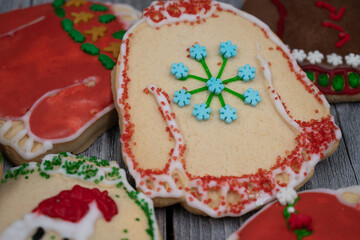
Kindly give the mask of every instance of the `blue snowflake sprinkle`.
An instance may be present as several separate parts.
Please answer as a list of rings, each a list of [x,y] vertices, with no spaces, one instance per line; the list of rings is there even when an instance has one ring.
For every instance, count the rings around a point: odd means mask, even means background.
[[[232,121],[237,119],[236,108],[231,108],[231,106],[227,104],[223,107],[219,109],[220,115],[220,119],[226,122],[227,123],[231,123]]]
[[[190,69],[181,62],[179,63],[174,63],[172,64],[171,73],[172,74],[178,79],[186,78],[188,75],[188,71]]]
[[[180,107],[186,106],[190,104],[191,94],[186,91],[185,89],[181,89],[180,91],[175,91],[173,101],[175,103]]]
[[[209,119],[210,114],[211,112],[211,108],[209,107],[204,103],[200,104],[202,105],[196,104],[195,103],[194,109],[192,113],[199,121],[201,120],[205,120]]]
[[[219,95],[224,88],[224,85],[220,79],[216,79],[215,77],[211,77],[206,83],[207,87],[208,87],[208,91],[211,93],[216,93],[214,94]]]
[[[228,58],[236,56],[237,52],[236,53],[237,47],[235,44],[233,46],[231,41],[226,41],[228,42],[222,42],[220,45],[220,56],[221,54],[224,58],[228,59]]]
[[[243,67],[239,67],[238,71],[238,75],[243,81],[247,82],[255,78],[255,74],[256,70],[255,67],[252,67],[248,64],[247,64]]]
[[[248,89],[248,90],[243,93],[243,95],[245,98],[245,104],[251,104],[252,106],[256,106],[258,102],[259,103],[261,100],[261,96],[260,98],[258,90],[255,90],[255,91],[251,88]]]
[[[194,47],[190,47],[190,57],[197,60],[198,61],[200,61],[207,56],[206,47],[204,46],[200,46],[199,44],[195,44]]]

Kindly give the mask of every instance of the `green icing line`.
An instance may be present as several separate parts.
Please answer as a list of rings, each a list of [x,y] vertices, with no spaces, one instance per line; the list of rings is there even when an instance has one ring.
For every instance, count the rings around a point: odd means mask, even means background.
[[[341,75],[335,75],[333,79],[332,86],[335,91],[340,91],[344,88],[344,84],[345,84],[343,75],[339,74]]]
[[[353,88],[358,88],[359,86],[359,74],[355,72],[353,72],[349,74],[348,77],[349,86]]]
[[[62,20],[61,23],[64,30],[64,31],[69,32],[72,30],[73,30],[73,22],[69,19],[66,18]]]
[[[77,43],[81,43],[85,41],[85,36],[80,32],[77,30],[73,29],[68,32],[71,38]]]
[[[222,107],[226,107],[224,106],[226,105],[221,93],[219,95],[218,93],[219,100],[220,102]]]
[[[242,80],[239,76],[235,76],[235,77],[228,79],[222,81],[223,84],[225,84],[236,81],[241,80]]]
[[[99,16],[99,20],[100,22],[105,24],[110,22],[116,19],[116,17],[114,15],[110,14],[107,14]]]
[[[227,58],[223,57],[222,56],[223,61],[222,65],[216,78],[219,78],[217,79],[221,78],[221,76],[225,67],[227,62]]]
[[[100,4],[92,4],[90,7],[91,10],[94,11],[106,11],[109,9],[105,6]]]
[[[64,5],[65,1],[66,0],[54,0],[52,4],[53,7],[58,8],[62,7]]]
[[[98,60],[99,58],[99,60],[106,69],[113,69],[114,65],[115,67],[115,62],[109,57],[108,56],[103,54],[99,54]]]
[[[188,92],[188,93],[193,94],[204,91],[207,91],[208,89],[208,87],[206,86],[201,88],[195,89],[193,90]]]
[[[95,157],[76,156],[77,161],[71,161],[61,158],[69,155],[66,153],[60,153],[59,155],[55,156],[50,160],[44,160],[42,164],[44,171],[41,168],[39,163],[35,163],[31,166],[27,163],[15,168],[8,170],[6,174],[3,177],[1,184],[5,184],[10,179],[17,180],[21,176],[27,179],[29,174],[31,174],[37,171],[39,175],[47,179],[51,177],[47,172],[56,169],[60,167],[65,169],[67,175],[75,175],[84,180],[86,180],[90,177],[95,176],[99,169],[91,165],[94,164],[98,167],[108,167],[110,166],[109,162],[103,159],[99,160]],[[127,189],[125,186],[124,189],[129,197],[142,209],[146,216],[148,223],[148,227],[145,232],[154,240],[154,220],[155,216],[153,210],[145,200],[139,196],[140,192]],[[105,176],[101,176],[93,181],[97,184],[107,178],[114,179],[120,181],[115,185],[118,189],[125,184],[121,181],[120,168],[116,167],[112,167],[112,172],[104,172]],[[136,217],[135,221],[140,221],[140,219]],[[124,229],[124,233],[127,233],[127,229]],[[117,193],[115,197],[120,197]]]
[[[213,76],[212,75],[206,63],[204,58],[202,58],[199,62],[201,63],[209,79]]]
[[[60,7],[56,7],[54,10],[57,16],[61,18],[65,17],[65,10],[64,9]]]
[[[124,35],[125,35],[126,31],[125,30],[121,30],[119,31],[114,33],[111,35],[115,38],[122,40]]]
[[[234,91],[230,89],[225,87],[224,90],[225,91],[226,91],[234,95],[235,96],[236,96],[242,100],[243,101],[245,101],[245,97],[241,94]]]
[[[206,103],[207,107],[209,107],[213,98],[213,96],[216,94],[212,93],[211,93],[208,98]]]
[[[329,83],[329,76],[326,74],[319,74],[318,79],[319,86],[320,85],[324,87],[326,87]]]
[[[315,78],[315,75],[313,71],[307,71],[306,74],[309,79],[313,82]]]
[[[91,43],[83,43],[81,46],[81,50],[88,54],[93,55],[98,55],[100,53],[100,49],[93,44]]]
[[[207,82],[209,79],[204,78],[193,75],[189,75],[185,78],[178,79],[181,80],[185,80],[189,78],[190,78],[204,82]]]

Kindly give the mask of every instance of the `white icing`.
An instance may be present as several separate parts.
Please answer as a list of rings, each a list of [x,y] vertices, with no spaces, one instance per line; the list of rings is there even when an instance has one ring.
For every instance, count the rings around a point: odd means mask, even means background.
[[[359,66],[360,64],[360,55],[358,54],[355,55],[354,53],[351,53],[347,55],[346,54],[345,59],[347,64],[355,68]]]
[[[293,207],[289,207],[287,210],[288,213],[290,214],[295,212],[295,208]]]
[[[296,198],[297,198],[297,194],[293,188],[289,187],[283,187],[285,188],[280,188],[279,192],[276,195],[276,196],[278,200],[283,206],[285,205],[292,204],[294,203]]]
[[[25,143],[23,147],[19,147],[19,142],[23,136],[24,137],[27,133],[26,129],[20,130],[13,138],[9,139],[6,138],[5,135],[9,130],[14,122],[11,120],[6,120],[6,121],[0,128],[0,143],[11,147],[23,158],[26,159],[31,159],[36,157],[44,153],[53,148],[52,142],[50,141],[43,141],[41,146],[35,151],[32,151],[32,148],[36,140],[35,139],[28,136],[29,138]]]
[[[79,222],[75,223],[59,219],[55,219],[47,216],[34,213],[29,213],[25,215],[23,220],[19,220],[15,222],[5,229],[3,233],[0,236],[0,240],[7,240],[12,239],[23,240],[27,239],[32,232],[36,231],[37,228],[42,227],[46,231],[54,231],[58,233],[62,238],[67,238],[77,240],[86,240],[93,234],[95,222],[97,219],[102,217],[102,214],[98,208],[95,200],[89,204],[89,211]]]
[[[200,201],[188,192],[175,187],[171,174],[175,168],[184,173],[182,164],[178,161],[171,161],[169,170],[167,173],[160,175],[142,176],[134,167],[131,157],[123,150],[123,156],[129,168],[130,172],[135,179],[138,188],[151,197],[177,198],[184,197],[186,202],[189,206],[202,211],[212,217],[235,216],[242,215],[256,208],[273,200],[276,193],[280,188],[276,182],[276,175],[284,172],[289,175],[289,182],[288,187],[293,188],[303,182],[307,174],[311,172],[316,164],[320,159],[320,154],[314,155],[310,155],[310,160],[304,161],[297,175],[289,166],[285,166],[284,169],[275,169],[268,178],[277,185],[271,194],[260,189],[255,196],[251,196],[244,187],[239,187],[242,183],[249,181],[245,178],[239,178],[233,181],[240,183],[236,186],[232,186],[231,190],[243,195],[243,200],[249,200],[253,197],[257,197],[257,201],[252,201],[244,207],[239,215],[229,211],[226,204],[220,204],[216,210],[208,206],[203,201],[207,199],[207,190],[204,190],[197,182],[202,180],[196,178],[188,182],[187,186],[189,189],[196,188],[199,193]],[[262,28],[273,42],[282,49],[289,58],[295,73],[302,76],[302,80],[313,93],[319,96],[325,106],[328,110],[330,107],[323,94],[321,94],[297,64],[295,58],[291,55],[289,50],[271,31],[268,26],[255,17],[239,10],[228,4],[212,1],[212,10],[217,4],[224,10],[230,10],[243,17]],[[129,35],[141,24],[145,21],[152,27],[158,27],[162,25],[171,23],[191,20],[185,13],[178,18],[162,21],[158,24],[154,24],[150,19],[145,17],[136,24],[131,27],[124,36],[123,41],[127,43],[121,45],[121,52],[120,73],[117,80],[119,86],[125,85],[123,75],[125,68],[125,59],[127,51]],[[264,68],[263,72],[270,88],[269,92],[273,97],[274,104],[282,117],[293,127],[300,133],[308,129],[303,129],[294,121],[287,114],[276,92],[272,93],[273,88],[270,69],[266,60],[262,58],[258,49],[258,59]],[[159,191],[142,186],[140,183],[144,182],[148,179],[151,179],[157,188],[159,181],[170,183],[171,187],[171,192],[163,191],[163,186]],[[220,197],[226,200],[228,193],[230,189],[229,182],[221,182],[221,186],[216,181],[212,181],[207,185],[219,187]],[[149,85],[148,90],[155,96],[159,106],[164,110],[166,107],[171,113],[171,109],[166,98],[161,92],[157,97],[156,91],[150,91]],[[119,108],[124,112],[125,107],[121,100],[125,89],[118,87],[117,92],[117,103]],[[341,135],[339,128],[335,133],[339,140]],[[124,125],[129,124],[128,120],[123,118]],[[328,144],[329,150],[335,142]],[[165,102],[165,106],[159,103],[162,101]],[[121,144],[125,143],[120,138]],[[304,150],[299,149],[299,154]],[[172,123],[167,122],[168,126]],[[202,15],[200,19],[206,16]],[[187,174],[184,174],[185,179]]]
[[[93,227],[95,222],[98,218],[102,217],[102,213],[98,210],[96,202],[90,204],[90,210],[82,220],[76,224],[65,221],[61,221],[58,219],[53,219],[46,216],[35,214],[26,214],[23,220],[18,220],[8,227],[0,236],[0,240],[17,239],[26,239],[30,233],[38,227],[41,227],[48,231],[54,230],[64,238],[76,239],[77,240],[87,239],[93,234]],[[126,191],[134,191],[133,187],[128,183],[125,171],[119,167],[116,162],[109,162],[109,166],[105,167],[96,167],[98,170],[95,176],[84,180],[84,176],[76,174],[67,174],[65,168],[65,161],[66,157],[61,156],[63,160],[61,166],[52,170],[45,170],[44,162],[48,160],[50,161],[55,157],[60,155],[54,154],[49,154],[44,157],[40,166],[40,169],[50,175],[61,174],[67,177],[93,183],[97,179],[103,178],[101,183],[106,185],[113,186],[121,182],[123,183],[122,187],[124,187]],[[137,198],[140,202],[146,202],[150,209],[154,209],[152,201],[142,193],[138,193]],[[156,221],[155,214],[151,214],[152,226],[154,230],[154,239],[159,239],[159,233]],[[105,174],[113,172],[113,167],[119,168],[118,173],[120,177],[112,180],[105,177]],[[29,162],[27,168],[36,170],[38,169],[38,164],[35,162]],[[74,158],[77,156],[67,152],[68,157]],[[10,171],[14,171],[22,166],[11,168]],[[14,234],[25,234],[23,235],[12,235]],[[25,232],[23,233],[16,233],[18,232]]]
[[[317,50],[313,51],[310,51],[308,54],[307,58],[306,58],[309,62],[313,64],[317,63],[321,63],[324,57],[324,55]]]
[[[303,51],[305,50],[299,49],[293,49],[292,52],[293,57],[299,62],[302,62],[306,57],[307,56],[305,52]]]
[[[117,17],[118,21],[123,23],[125,24],[124,28],[127,29],[140,19],[142,14],[131,6],[127,4],[116,3],[118,4],[107,3],[108,6],[111,7],[112,10]]]
[[[0,37],[11,36],[11,37],[17,32],[21,30],[37,23],[45,19],[45,16],[42,16],[30,22],[20,26],[19,27],[12,30],[8,32],[0,34]]]
[[[339,65],[343,63],[342,58],[341,56],[334,53],[327,55],[327,61],[328,63],[334,65],[332,66],[336,66]]]

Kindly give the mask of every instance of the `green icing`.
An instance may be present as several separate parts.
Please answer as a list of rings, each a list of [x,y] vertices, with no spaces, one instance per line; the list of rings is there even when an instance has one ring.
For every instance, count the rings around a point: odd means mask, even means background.
[[[350,87],[354,88],[358,88],[359,86],[359,74],[355,72],[353,72],[348,75],[348,80]]]
[[[329,76],[326,74],[319,74],[318,79],[318,84],[321,86],[326,87],[329,83]]]
[[[105,24],[110,22],[116,19],[115,15],[110,14],[107,14],[99,16],[99,20],[101,23],[105,23]]]
[[[64,9],[60,7],[56,7],[54,10],[57,16],[61,18],[65,17],[65,10]]]
[[[77,30],[73,29],[69,31],[69,34],[73,40],[77,43],[81,43],[85,41],[85,36],[80,32]]]
[[[100,49],[93,44],[91,43],[83,43],[81,46],[81,50],[88,54],[93,55],[98,55],[100,53]]]
[[[91,10],[94,11],[106,11],[109,9],[105,6],[100,4],[92,4],[90,7]]]
[[[307,71],[306,74],[309,79],[313,82],[315,78],[315,75],[313,71]]]
[[[69,32],[72,30],[73,30],[73,22],[69,19],[66,18],[62,20],[61,23],[64,30],[64,31]]]
[[[115,62],[109,57],[108,56],[103,54],[99,54],[98,60],[99,58],[99,60],[106,69],[113,69],[114,65],[115,67]]]
[[[65,1],[66,0],[54,0],[52,4],[54,6],[52,7],[59,8],[60,8],[64,5]]]
[[[332,86],[335,91],[339,91],[343,90],[345,82],[344,83],[344,79],[343,75],[339,74],[340,75],[335,75],[333,79]]]
[[[125,35],[126,31],[125,30],[121,30],[119,31],[114,33],[111,35],[115,38],[122,40],[124,35]]]

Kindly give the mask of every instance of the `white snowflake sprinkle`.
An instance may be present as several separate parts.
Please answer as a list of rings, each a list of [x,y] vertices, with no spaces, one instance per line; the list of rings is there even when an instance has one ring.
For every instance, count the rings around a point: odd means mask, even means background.
[[[306,57],[307,56],[305,52],[303,51],[305,50],[299,49],[293,49],[292,52],[292,54],[294,57],[298,62],[302,62]]]
[[[328,63],[334,65],[332,66],[336,66],[339,65],[343,63],[342,57],[341,56],[334,53],[327,55],[327,61]]]
[[[324,55],[317,50],[313,51],[315,52],[309,52],[307,58],[306,58],[309,62],[313,64],[317,63],[321,63],[324,57]]]
[[[281,188],[277,194],[276,195],[277,198],[281,204],[282,205],[293,204],[296,198],[297,198],[297,194],[294,189],[290,187],[285,187],[287,188]]]
[[[360,55],[356,54],[356,55],[353,53],[348,54],[350,55],[345,56],[346,63],[349,65],[351,65],[351,66],[356,68],[357,67],[360,65]]]

